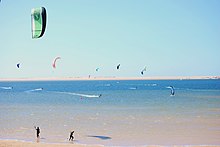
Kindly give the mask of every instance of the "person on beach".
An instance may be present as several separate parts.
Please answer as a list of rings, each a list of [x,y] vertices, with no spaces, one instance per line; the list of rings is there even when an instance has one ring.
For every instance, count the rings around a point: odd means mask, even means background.
[[[41,137],[40,136],[39,133],[40,135],[40,128],[35,126],[33,127],[36,129],[37,133],[37,138]]]
[[[69,141],[73,141],[74,137],[73,138],[74,131],[70,132],[70,134]]]

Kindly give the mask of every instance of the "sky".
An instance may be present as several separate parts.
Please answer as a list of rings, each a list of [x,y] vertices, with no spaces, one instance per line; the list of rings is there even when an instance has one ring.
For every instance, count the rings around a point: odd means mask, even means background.
[[[60,1],[48,0],[1,0],[0,7],[0,78],[35,78],[58,77],[85,77],[89,75],[99,77],[125,77],[180,76],[220,76],[220,0],[64,0]],[[36,39],[32,39],[31,28],[31,8],[46,7],[47,15],[47,25],[43,37]],[[57,61],[57,69],[52,68],[52,61],[59,56],[62,58]],[[146,71],[142,76],[140,72],[146,66]],[[117,64],[121,64],[120,69],[116,69]],[[20,63],[20,68],[15,67],[17,63]],[[99,68],[98,73],[95,68]]]

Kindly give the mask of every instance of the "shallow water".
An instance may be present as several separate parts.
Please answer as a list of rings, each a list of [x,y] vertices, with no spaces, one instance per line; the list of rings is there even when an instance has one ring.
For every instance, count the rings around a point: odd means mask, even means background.
[[[32,141],[36,141],[34,126],[39,126],[41,129],[41,142],[69,143],[67,139],[71,130],[75,130],[75,142],[82,144],[97,144],[122,146],[147,145],[220,145],[220,80],[148,80],[144,81],[55,81],[33,82],[0,82],[0,125],[1,129],[0,134],[0,139],[14,139]],[[171,85],[175,87],[175,96],[170,96],[170,90],[166,87]]]

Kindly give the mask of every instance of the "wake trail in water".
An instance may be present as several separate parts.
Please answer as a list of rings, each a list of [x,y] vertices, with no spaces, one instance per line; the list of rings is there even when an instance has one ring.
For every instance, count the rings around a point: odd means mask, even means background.
[[[42,91],[44,89],[42,88],[38,88],[34,89],[25,91],[26,92],[31,92]]]
[[[14,88],[12,87],[0,87],[0,88],[6,90],[10,90]]]
[[[96,95],[84,94],[79,93],[67,92],[57,92],[55,93],[65,94],[78,96],[82,97],[93,98],[97,98],[101,96],[101,93],[100,95]]]

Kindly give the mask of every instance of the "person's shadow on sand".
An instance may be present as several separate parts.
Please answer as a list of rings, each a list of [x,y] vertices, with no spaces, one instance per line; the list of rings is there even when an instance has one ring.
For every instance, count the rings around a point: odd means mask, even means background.
[[[80,143],[80,141],[78,140],[72,140],[74,141],[69,141],[70,144]]]
[[[107,136],[93,135],[89,135],[86,137],[92,137],[97,138],[103,140],[108,140],[113,138]]]
[[[41,142],[39,141],[41,140],[45,140],[47,138],[40,137],[42,138],[38,137],[36,140],[37,143]]]

